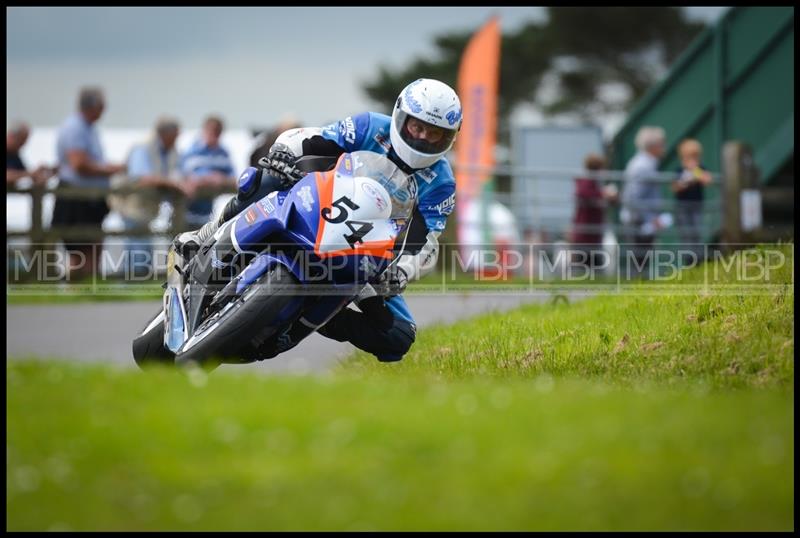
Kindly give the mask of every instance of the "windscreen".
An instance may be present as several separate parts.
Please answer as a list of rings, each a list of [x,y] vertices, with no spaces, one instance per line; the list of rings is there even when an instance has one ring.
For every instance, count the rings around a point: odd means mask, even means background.
[[[386,156],[370,151],[358,151],[350,154],[353,169],[351,175],[369,177],[380,183],[387,191],[391,197],[392,207],[390,218],[408,220],[412,215],[416,198],[416,183],[413,177],[406,174]]]

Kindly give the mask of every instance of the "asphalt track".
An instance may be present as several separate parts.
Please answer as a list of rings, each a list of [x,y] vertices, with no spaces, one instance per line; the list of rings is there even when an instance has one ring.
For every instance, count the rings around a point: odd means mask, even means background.
[[[32,358],[55,358],[68,360],[105,362],[135,367],[131,352],[131,342],[134,336],[158,310],[160,302],[140,302],[56,304],[52,305],[7,305],[7,356],[17,359]],[[486,294],[482,293],[460,294],[451,293],[432,295],[407,294],[405,297],[420,329],[439,323],[448,323],[490,311],[505,311],[525,303],[544,302],[551,299],[550,294]],[[322,372],[355,350],[351,344],[337,342],[314,333],[293,349],[275,358],[247,365],[223,365],[220,369],[247,371],[299,373]],[[569,299],[581,298],[576,295]]]

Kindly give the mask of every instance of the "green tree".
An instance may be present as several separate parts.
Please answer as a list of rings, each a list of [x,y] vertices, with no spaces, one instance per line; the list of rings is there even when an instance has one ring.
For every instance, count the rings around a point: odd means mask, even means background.
[[[515,105],[533,101],[547,114],[576,114],[584,118],[600,113],[627,109],[640,98],[645,91],[661,78],[674,60],[704,27],[702,23],[694,23],[686,19],[682,9],[674,7],[549,7],[546,22],[530,22],[514,32],[502,36],[498,108],[500,124],[504,125]],[[364,88],[368,96],[390,113],[401,88],[419,77],[437,78],[455,87],[460,59],[472,32],[443,34],[435,39],[436,54],[423,58],[417,58],[406,68],[394,72],[381,65],[376,79],[366,84]],[[555,99],[537,101],[537,93],[545,76],[552,77],[557,89]],[[613,92],[603,91],[610,86],[617,86],[621,91]]]
[[[705,25],[688,21],[680,8],[668,7],[553,7],[548,9],[549,21],[547,28],[551,56],[550,71],[558,82],[558,98],[542,106],[546,114],[575,113],[584,118],[602,113],[627,110],[642,97],[647,90],[662,78],[676,58],[701,31]],[[612,98],[602,92],[609,84],[622,88],[622,98]]]

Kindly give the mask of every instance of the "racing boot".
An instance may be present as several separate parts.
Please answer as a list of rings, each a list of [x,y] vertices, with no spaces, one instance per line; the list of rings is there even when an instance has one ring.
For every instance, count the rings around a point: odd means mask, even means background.
[[[199,229],[178,234],[173,241],[173,245],[176,251],[187,261],[199,251],[201,245],[217,231],[224,222],[221,215],[220,217],[212,220],[204,225]]]

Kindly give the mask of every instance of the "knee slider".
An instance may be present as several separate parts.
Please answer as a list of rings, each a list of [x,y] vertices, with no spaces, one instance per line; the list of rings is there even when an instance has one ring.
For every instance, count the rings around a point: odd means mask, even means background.
[[[400,320],[397,320],[392,328],[386,334],[388,352],[377,356],[378,360],[382,362],[392,362],[401,360],[404,355],[409,351],[415,340],[415,328],[411,323]]]

